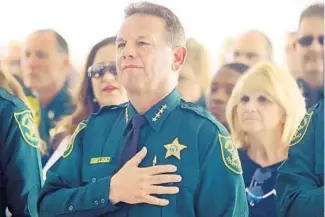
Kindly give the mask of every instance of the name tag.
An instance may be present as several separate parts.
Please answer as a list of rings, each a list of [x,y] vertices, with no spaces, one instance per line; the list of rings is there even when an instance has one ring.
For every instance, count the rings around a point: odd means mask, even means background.
[[[99,157],[95,158],[91,158],[90,163],[91,164],[107,163],[110,163],[111,159],[111,157]]]

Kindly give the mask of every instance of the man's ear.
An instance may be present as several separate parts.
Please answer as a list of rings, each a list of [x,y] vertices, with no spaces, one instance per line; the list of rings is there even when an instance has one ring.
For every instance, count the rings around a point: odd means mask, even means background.
[[[63,66],[66,70],[67,69],[71,67],[71,64],[70,59],[68,55],[66,55],[62,58],[64,58],[63,61]]]
[[[298,41],[297,37],[295,37],[291,44],[291,45],[293,49],[294,54],[297,50],[297,43],[298,43],[297,39]]]
[[[179,71],[183,65],[186,59],[187,53],[187,49],[185,47],[181,46],[178,46],[174,48],[173,51],[174,56],[173,63],[172,67],[174,71]]]

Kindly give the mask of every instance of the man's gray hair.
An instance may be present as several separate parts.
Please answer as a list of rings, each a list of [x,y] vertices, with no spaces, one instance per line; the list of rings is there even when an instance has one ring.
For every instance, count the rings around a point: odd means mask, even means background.
[[[46,32],[52,33],[54,34],[56,42],[57,42],[58,50],[60,52],[64,54],[70,55],[69,54],[69,49],[68,44],[64,37],[56,31],[52,29],[42,29],[35,31],[31,34],[44,33],[48,33]]]
[[[164,20],[166,24],[167,36],[167,42],[172,46],[185,46],[186,44],[186,38],[184,29],[178,17],[169,9],[160,5],[159,5],[144,1],[140,1],[142,2],[138,2],[130,4],[125,10],[125,19],[133,15],[138,14],[149,15],[154,16],[160,18]]]
[[[299,27],[303,19],[313,17],[317,17],[325,19],[324,18],[324,3],[316,3],[311,5],[305,9],[303,11],[300,17],[299,22]]]

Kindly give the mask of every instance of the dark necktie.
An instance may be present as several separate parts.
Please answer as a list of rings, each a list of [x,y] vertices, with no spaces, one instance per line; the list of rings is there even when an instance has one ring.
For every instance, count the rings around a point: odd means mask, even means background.
[[[132,120],[132,128],[128,133],[125,139],[120,156],[119,160],[118,169],[119,169],[128,161],[138,152],[138,145],[140,133],[140,129],[146,122],[146,118],[142,115],[136,115]]]
[[[136,115],[132,120],[132,129],[128,133],[125,139],[120,156],[119,160],[118,169],[117,171],[138,152],[138,145],[141,127],[146,123],[146,118],[142,115]],[[127,217],[128,215],[128,209],[127,205],[123,206],[121,206],[123,207],[111,216],[114,217]]]

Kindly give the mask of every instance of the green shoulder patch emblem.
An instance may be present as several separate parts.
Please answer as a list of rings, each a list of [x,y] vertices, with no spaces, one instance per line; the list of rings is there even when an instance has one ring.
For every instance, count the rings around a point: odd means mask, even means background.
[[[291,141],[290,147],[295,145],[301,141],[305,135],[309,126],[312,116],[314,112],[315,111],[309,111],[311,112],[307,112],[304,118],[297,129],[297,130]]]
[[[242,169],[241,164],[238,153],[237,149],[234,145],[232,138],[229,136],[224,136],[220,134],[218,134],[220,146],[221,148],[222,158],[224,163],[227,167],[229,169],[233,172],[237,174],[242,174]]]
[[[64,158],[68,157],[72,152],[73,151],[74,143],[76,137],[80,131],[86,127],[86,124],[82,122],[81,122],[76,129],[71,137],[69,142],[67,146],[66,147],[65,151],[62,156]]]
[[[14,112],[14,117],[17,123],[20,130],[22,136],[26,143],[31,146],[35,148],[39,148],[40,146],[40,140],[38,135],[36,126],[33,119],[32,112],[29,110],[24,110],[26,111],[15,113]]]

